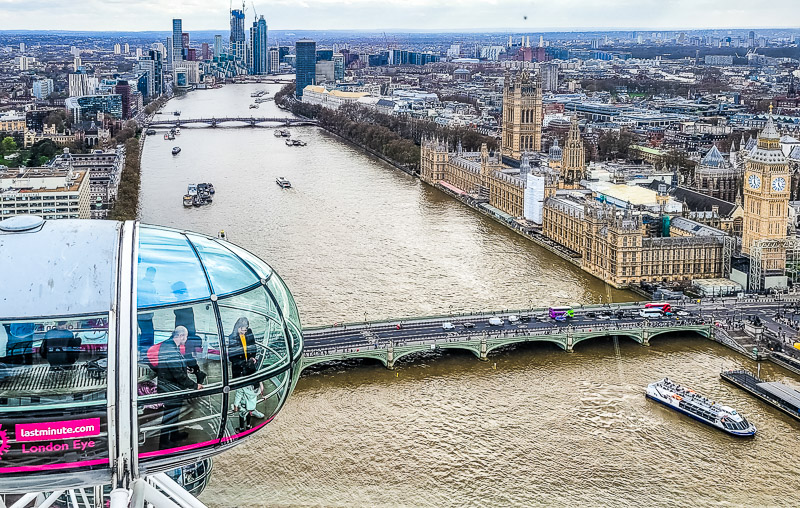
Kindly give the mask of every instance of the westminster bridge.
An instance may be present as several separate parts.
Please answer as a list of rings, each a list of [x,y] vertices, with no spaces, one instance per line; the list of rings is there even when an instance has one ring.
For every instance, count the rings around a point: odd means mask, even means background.
[[[671,334],[692,334],[718,342],[752,359],[766,359],[772,355],[767,346],[776,342],[792,344],[800,324],[800,309],[796,296],[695,300],[685,300],[677,304],[670,302],[678,311],[671,316],[642,318],[638,312],[646,302],[580,306],[574,307],[574,317],[562,322],[549,319],[547,308],[467,314],[458,314],[372,322],[338,323],[329,326],[304,329],[304,352],[296,377],[307,367],[330,362],[364,359],[377,361],[392,370],[400,359],[419,353],[450,350],[468,351],[481,360],[487,360],[491,353],[504,347],[533,342],[552,343],[566,352],[571,352],[583,342],[601,337],[630,340],[648,347],[653,339]],[[491,317],[501,318],[501,326],[488,324]],[[794,347],[784,351],[794,357]]]
[[[226,127],[266,127],[287,126],[310,125],[317,125],[317,121],[312,119],[293,117],[220,117],[198,118],[183,118],[176,116],[173,118],[165,118],[150,120],[145,124],[145,128],[169,127],[178,127],[190,125],[198,127],[205,127],[216,128],[222,124]]]

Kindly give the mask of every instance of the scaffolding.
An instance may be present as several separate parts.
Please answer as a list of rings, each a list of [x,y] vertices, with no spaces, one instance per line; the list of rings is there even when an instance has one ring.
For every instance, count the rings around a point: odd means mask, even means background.
[[[793,237],[787,237],[779,239],[763,239],[755,241],[750,249],[750,262],[749,271],[748,290],[753,293],[759,292],[763,289],[764,275],[765,275],[764,262],[775,258],[776,254],[785,259],[785,268],[784,273],[788,272],[790,281],[794,284],[800,279],[796,267],[796,263],[800,262],[800,239]],[[793,266],[789,270],[789,265]]]

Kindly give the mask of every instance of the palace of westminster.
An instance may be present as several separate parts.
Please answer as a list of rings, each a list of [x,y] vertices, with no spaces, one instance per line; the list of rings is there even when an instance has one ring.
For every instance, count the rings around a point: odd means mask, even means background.
[[[454,151],[440,140],[426,140],[421,147],[421,178],[505,220],[516,228],[561,245],[587,272],[618,288],[648,283],[668,283],[675,286],[688,285],[692,280],[730,278],[747,289],[786,286],[787,249],[794,252],[794,234],[789,222],[791,175],[789,164],[780,147],[780,137],[771,117],[756,140],[742,141],[727,161],[715,146],[703,157],[687,185],[681,185],[676,174],[667,172],[642,179],[641,169],[626,172],[624,163],[615,171],[589,169],[577,116],[573,116],[564,147],[555,140],[547,152],[543,152],[543,114],[541,77],[522,70],[515,75],[506,74],[504,82],[501,147],[498,153],[490,153],[485,143],[479,152],[465,152],[459,144]]]

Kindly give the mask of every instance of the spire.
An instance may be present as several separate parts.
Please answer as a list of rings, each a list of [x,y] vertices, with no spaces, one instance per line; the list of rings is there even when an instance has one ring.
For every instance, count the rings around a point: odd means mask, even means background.
[[[709,167],[721,168],[724,167],[725,163],[724,157],[722,156],[715,143],[712,147],[701,161],[701,165]]]
[[[520,170],[520,178],[522,181],[523,186],[526,186],[527,179],[528,173],[529,175],[531,169],[529,161],[528,152],[523,152],[521,157]]]
[[[760,148],[774,148],[774,146],[778,144],[780,137],[774,122],[772,112],[772,105],[770,105],[770,113],[764,129],[759,134],[757,143]]]

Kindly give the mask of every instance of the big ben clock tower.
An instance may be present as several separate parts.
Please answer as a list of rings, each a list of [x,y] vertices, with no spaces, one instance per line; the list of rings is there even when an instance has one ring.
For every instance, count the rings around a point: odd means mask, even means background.
[[[777,131],[770,110],[770,116],[764,128],[758,137],[757,145],[746,159],[744,178],[744,224],[742,238],[742,250],[744,254],[751,255],[754,242],[764,239],[779,240],[787,237],[788,206],[790,193],[790,172],[788,163],[781,150]],[[786,257],[785,247],[769,248],[765,247],[762,251],[761,258],[762,270],[782,273],[785,267]]]

